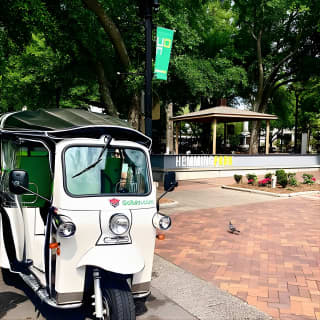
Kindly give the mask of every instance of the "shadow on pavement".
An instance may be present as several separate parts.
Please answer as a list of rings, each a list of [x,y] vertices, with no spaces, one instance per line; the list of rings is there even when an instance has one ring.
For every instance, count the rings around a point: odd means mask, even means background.
[[[6,315],[8,311],[17,307],[21,303],[30,300],[34,306],[35,310],[37,314],[36,318],[42,319],[51,320],[86,320],[93,319],[93,317],[89,316],[84,308],[70,309],[61,309],[53,308],[49,306],[40,300],[36,295],[23,281],[18,275],[12,275],[9,280],[4,278],[5,283],[22,291],[25,295],[14,292],[0,292],[0,319]]]
[[[15,308],[17,305],[27,300],[27,297],[24,296],[15,292],[2,292],[0,295],[0,319],[5,316],[8,311]]]
[[[22,291],[25,295],[14,292],[0,292],[0,319],[6,315],[8,311],[17,307],[21,303],[30,300],[34,307],[37,314],[36,318],[50,320],[86,320],[97,319],[92,314],[92,310],[85,309],[85,307],[74,309],[64,309],[52,308],[40,300],[36,295],[23,281],[18,275],[10,273],[3,277],[3,279],[6,284]],[[145,303],[146,299],[140,299],[136,301],[136,312],[137,316],[145,314],[147,310]],[[151,294],[146,301],[152,301],[156,299]]]

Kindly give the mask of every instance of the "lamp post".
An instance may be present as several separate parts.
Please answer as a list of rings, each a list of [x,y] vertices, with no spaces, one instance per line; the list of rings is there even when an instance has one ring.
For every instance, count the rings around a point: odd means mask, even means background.
[[[159,0],[142,0],[140,4],[144,16],[145,34],[145,45],[146,49],[145,66],[145,94],[144,98],[145,112],[145,132],[148,137],[152,138],[152,11],[153,7],[157,12],[159,8]]]

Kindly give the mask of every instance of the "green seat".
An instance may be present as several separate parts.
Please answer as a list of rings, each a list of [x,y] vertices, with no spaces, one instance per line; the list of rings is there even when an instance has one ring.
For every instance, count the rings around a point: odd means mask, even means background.
[[[19,168],[24,170],[28,172],[29,178],[29,189],[40,194],[42,196],[48,199],[52,198],[51,197],[52,189],[52,179],[50,174],[49,159],[48,151],[44,150],[31,151],[21,150],[17,155],[17,161]],[[29,207],[42,207],[46,205],[46,201],[34,195],[28,194],[24,194],[22,197],[22,202],[24,203]]]
[[[111,157],[106,159],[106,163],[105,168],[101,173],[102,177],[101,192],[104,193],[111,193],[115,192],[115,189],[117,184],[120,180],[121,176],[121,166],[122,160],[119,158],[111,158]]]

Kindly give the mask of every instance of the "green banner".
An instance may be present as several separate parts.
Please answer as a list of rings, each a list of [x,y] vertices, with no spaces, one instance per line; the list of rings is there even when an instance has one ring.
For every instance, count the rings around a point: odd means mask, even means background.
[[[160,27],[157,27],[157,38],[156,57],[154,74],[154,78],[157,79],[163,80],[167,80],[167,74],[172,46],[173,38],[174,31],[172,30]]]

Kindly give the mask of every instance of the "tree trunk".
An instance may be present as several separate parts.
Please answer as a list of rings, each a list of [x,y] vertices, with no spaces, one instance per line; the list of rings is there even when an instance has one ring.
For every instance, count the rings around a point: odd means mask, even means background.
[[[56,90],[56,108],[60,108],[60,103],[62,91],[62,88],[59,86],[57,86],[55,92]]]
[[[102,63],[99,61],[95,63],[97,73],[99,85],[99,89],[100,95],[105,106],[106,111],[109,115],[118,117],[117,111],[113,103],[110,93],[105,75],[104,70]]]
[[[258,150],[259,132],[261,124],[260,121],[255,120],[253,121],[252,122],[252,128],[251,132],[250,141],[249,154],[258,154],[259,150]]]
[[[140,126],[140,102],[139,97],[135,94],[132,99],[132,101],[129,112],[128,121],[134,129],[139,130]]]
[[[105,31],[109,36],[119,56],[122,64],[126,67],[128,67],[130,63],[130,60],[123,40],[120,32],[118,28],[106,13],[104,9],[100,3],[96,0],[83,0],[83,2],[87,7],[91,11],[97,16],[101,25]]]

